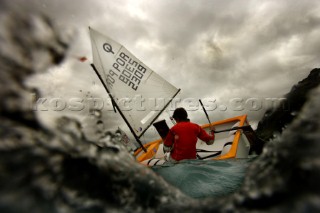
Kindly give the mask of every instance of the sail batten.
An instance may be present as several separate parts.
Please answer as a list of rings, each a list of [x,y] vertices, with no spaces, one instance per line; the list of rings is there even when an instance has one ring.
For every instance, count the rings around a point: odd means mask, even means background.
[[[101,81],[106,87],[108,92],[112,97],[126,122],[132,130],[136,138],[140,138],[144,133],[168,105],[172,99],[178,92],[179,90],[159,75],[153,71],[137,58],[122,45],[110,38],[90,28],[90,33],[92,45],[93,59],[93,63],[98,73],[101,77]],[[153,101],[158,99],[163,100],[164,104],[163,109],[159,110]]]

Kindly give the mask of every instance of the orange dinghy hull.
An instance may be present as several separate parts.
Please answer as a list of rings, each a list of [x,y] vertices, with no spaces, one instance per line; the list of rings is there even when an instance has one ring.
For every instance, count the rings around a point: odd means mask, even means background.
[[[213,145],[208,145],[204,142],[198,139],[196,147],[197,149],[197,158],[200,160],[218,160],[234,158],[248,158],[250,149],[250,142],[246,135],[244,131],[248,130],[253,131],[249,125],[247,119],[247,114],[239,116],[206,124],[201,126],[203,129],[208,130],[210,126],[214,126],[216,130],[215,141]],[[151,166],[158,165],[165,163],[165,153],[163,153],[163,139],[159,139],[145,144],[144,143],[145,153],[141,147],[135,151],[134,155],[137,161],[145,165]]]

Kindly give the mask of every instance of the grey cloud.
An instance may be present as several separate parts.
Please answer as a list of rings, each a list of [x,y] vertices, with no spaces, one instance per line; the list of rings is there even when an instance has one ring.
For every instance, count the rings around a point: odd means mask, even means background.
[[[90,41],[87,30],[88,25],[108,35],[124,45],[135,55],[156,72],[163,76],[176,86],[182,89],[181,98],[194,97],[200,98],[209,97],[219,98],[224,103],[232,98],[269,97],[280,97],[289,91],[292,85],[304,78],[315,67],[319,67],[320,41],[319,43],[320,30],[319,1],[315,0],[305,1],[294,1],[290,0],[280,1],[214,1],[208,0],[190,1],[176,0],[144,1],[134,2],[122,0],[118,1],[67,1],[54,0],[42,1],[30,0],[27,5],[31,8],[35,7],[49,14],[58,24],[75,29],[79,33],[70,54],[83,54],[90,58],[91,52]],[[74,82],[65,81],[65,87],[76,90],[82,87],[91,89],[93,81],[99,84],[88,63],[84,64],[69,62],[72,66],[67,69],[65,74],[72,73]],[[243,113],[248,113],[250,119],[258,120],[265,111],[247,111],[239,112],[228,110],[210,112],[213,121]],[[110,128],[114,128],[118,125],[122,125],[123,121],[117,120],[111,112],[107,112],[106,119]],[[190,112],[193,118],[202,123],[206,122],[200,111]],[[102,97],[107,96],[101,85],[101,90],[96,91],[95,95]],[[26,2],[21,0],[14,0],[16,4]],[[49,88],[53,94],[59,92]]]

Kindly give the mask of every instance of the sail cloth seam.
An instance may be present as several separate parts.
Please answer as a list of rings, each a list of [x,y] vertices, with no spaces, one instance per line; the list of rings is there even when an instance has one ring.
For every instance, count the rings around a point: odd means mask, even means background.
[[[153,73],[151,72],[146,79],[146,80],[143,81],[144,83],[148,81],[148,80],[151,76]]]
[[[119,55],[117,54],[123,49],[123,45],[121,45],[119,49],[115,55]]]

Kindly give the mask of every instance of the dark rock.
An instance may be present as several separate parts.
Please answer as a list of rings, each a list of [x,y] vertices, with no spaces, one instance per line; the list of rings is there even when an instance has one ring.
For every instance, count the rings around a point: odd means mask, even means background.
[[[308,77],[301,81],[296,85],[294,85],[289,93],[285,95],[283,100],[279,104],[277,107],[268,109],[262,119],[259,123],[256,132],[258,137],[264,141],[268,141],[272,139],[277,135],[281,134],[284,128],[294,120],[294,119],[299,113],[303,106],[309,98],[309,92],[320,84],[320,69],[313,69],[308,76]]]
[[[47,129],[43,126],[30,106],[30,94],[36,90],[24,87],[24,80],[31,74],[44,71],[51,66],[60,62],[64,58],[70,40],[63,40],[64,36],[45,16],[35,13],[27,13],[23,11],[11,11],[6,14],[2,14],[0,41],[0,81],[2,89],[0,91],[0,200],[0,212],[105,212],[109,211],[144,212],[170,202],[181,202],[180,197],[189,200],[177,190],[171,187],[149,169],[137,163],[124,147],[120,146],[115,137],[109,142],[114,146],[101,147],[94,143],[86,140],[81,131],[81,126],[78,121],[65,117],[58,119],[56,130]]]

